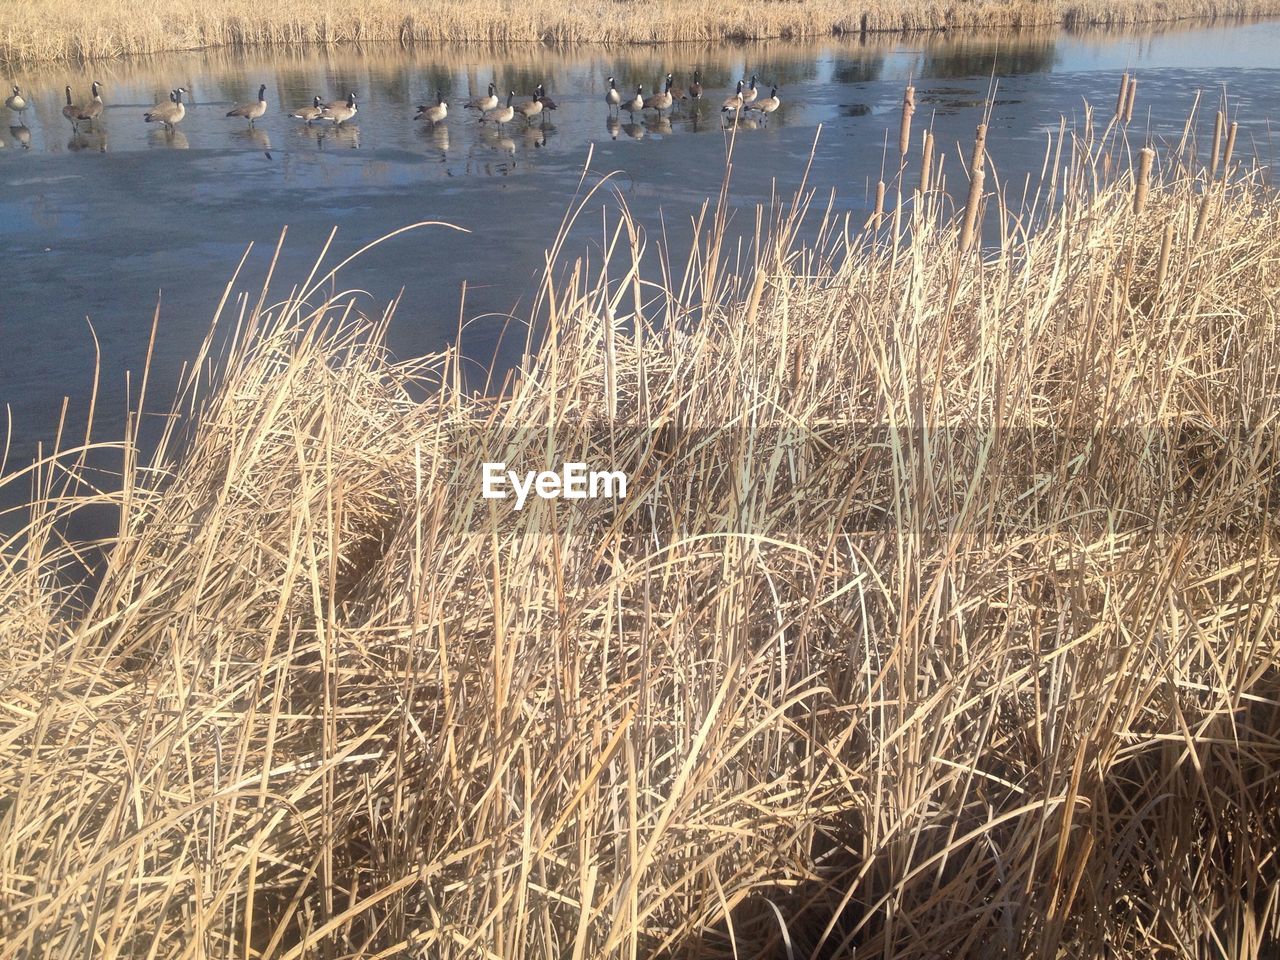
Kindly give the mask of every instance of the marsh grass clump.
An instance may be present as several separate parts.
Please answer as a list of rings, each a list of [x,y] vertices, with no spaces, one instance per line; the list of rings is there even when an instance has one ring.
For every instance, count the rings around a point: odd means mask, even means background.
[[[1121,147],[1109,135],[1067,142],[1028,211],[998,206],[1000,244],[965,246],[945,203],[900,189],[874,234],[815,206],[809,193],[762,213],[746,260],[728,242],[729,190],[700,214],[691,258],[655,276],[643,264],[647,239],[619,199],[597,255],[570,258],[558,237],[531,315],[523,364],[479,390],[454,348],[410,363],[391,361],[381,345],[389,315],[360,318],[350,298],[310,280],[288,296],[229,296],[230,342],[210,334],[154,453],[125,436],[120,477],[101,477],[79,437],[0,483],[35,490],[17,531],[0,543],[0,923],[3,958],[85,950],[111,956],[624,958],[1042,956],[1148,958],[1168,951],[1260,959],[1275,952],[1280,814],[1280,555],[1273,518],[1278,470],[1280,201],[1248,170],[1213,185],[1216,213],[1192,244],[1186,234],[1206,172],[1163,163],[1136,218],[1132,173],[1101,181],[1102,153]],[[631,471],[626,499],[535,503],[518,512],[479,497],[480,464],[492,458],[539,468],[572,459]],[[68,541],[66,519],[94,507],[117,517],[100,543]],[[134,396],[135,424],[154,404]]]

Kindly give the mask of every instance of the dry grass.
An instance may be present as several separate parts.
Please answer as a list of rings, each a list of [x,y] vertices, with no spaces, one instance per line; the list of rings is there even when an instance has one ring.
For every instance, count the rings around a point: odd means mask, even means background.
[[[455,353],[392,365],[379,347],[383,321],[362,321],[317,278],[285,297],[229,299],[233,344],[215,357],[212,337],[179,404],[197,420],[146,463],[126,437],[123,483],[94,475],[77,440],[9,483],[35,490],[25,531],[1,545],[0,956],[624,958],[651,956],[860,957],[1274,957],[1277,935],[1280,726],[1280,557],[1273,523],[1280,407],[1280,201],[1247,172],[1226,169],[1219,180],[1160,156],[1140,216],[1133,214],[1135,158],[1113,130],[1050,144],[1044,184],[964,256],[940,156],[918,201],[918,138],[873,236],[796,203],[763,215],[746,264],[725,241],[726,196],[704,213],[699,248],[684,267],[637,268],[648,240],[620,208],[605,231],[605,261],[567,260],[557,246],[533,317],[546,336],[503,389],[466,390]],[[520,512],[479,499],[480,460],[539,465],[577,458],[633,471],[627,500],[532,505]],[[107,504],[120,521],[100,551],[61,539],[67,516]],[[67,567],[84,562],[99,574],[78,590]]]
[[[0,62],[91,59],[226,46],[321,44],[356,42],[541,42],[564,43],[696,42],[785,37],[817,37],[871,32],[1059,25],[1074,27],[1197,18],[1258,16],[1280,12],[1280,0],[884,0],[854,6],[834,0],[802,0],[759,4],[689,3],[682,0],[617,0],[604,8],[587,0],[526,0],[484,4],[463,0],[427,3],[422,0],[367,0],[355,5],[327,0],[289,0],[265,5],[254,0],[219,0],[211,5],[187,0],[148,5],[112,0],[79,4],[64,0],[11,0],[0,23]]]

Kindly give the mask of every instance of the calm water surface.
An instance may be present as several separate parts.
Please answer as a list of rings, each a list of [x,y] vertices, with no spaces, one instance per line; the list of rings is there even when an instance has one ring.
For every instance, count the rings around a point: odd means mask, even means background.
[[[255,245],[237,286],[256,291],[283,225],[289,237],[277,271],[279,294],[303,279],[333,227],[339,228],[330,263],[393,229],[418,220],[443,219],[471,231],[421,230],[386,243],[344,272],[342,286],[367,290],[371,312],[404,290],[389,339],[402,357],[439,349],[455,337],[460,313],[482,318],[467,328],[465,351],[486,361],[494,352],[503,317],[527,305],[552,235],[576,192],[591,148],[593,177],[617,170],[618,186],[651,237],[664,233],[675,257],[690,243],[692,215],[722,181],[727,140],[717,107],[739,77],[757,73],[764,87],[777,83],[784,106],[764,124],[738,131],[732,196],[748,229],[747,208],[798,185],[821,124],[810,184],[835,193],[837,210],[861,212],[883,167],[886,139],[895,146],[903,85],[911,77],[917,86],[917,132],[931,120],[955,180],[957,146],[970,140],[994,75],[997,85],[988,146],[1005,183],[1041,169],[1046,131],[1081,117],[1087,99],[1109,118],[1121,70],[1136,71],[1141,83],[1131,137],[1176,138],[1199,91],[1217,106],[1225,90],[1242,130],[1243,152],[1271,163],[1270,124],[1280,92],[1280,22],[1265,22],[1091,35],[955,36],[806,45],[597,49],[568,53],[533,47],[498,53],[483,47],[187,54],[72,67],[40,67],[14,77],[33,103],[24,126],[0,127],[0,234],[5,256],[0,316],[0,442],[11,417],[10,468],[52,436],[64,395],[73,421],[87,410],[96,354],[89,320],[100,344],[103,380],[98,437],[120,436],[126,371],[141,369],[157,297],[162,305],[150,396],[168,396],[207,329],[216,301],[250,241]],[[669,69],[685,84],[694,66],[701,67],[708,100],[665,121],[609,122],[602,98],[610,73],[624,86],[654,86]],[[525,96],[541,81],[560,106],[545,123],[487,131],[462,104],[492,81]],[[358,96],[359,116],[343,128],[304,126],[286,113],[317,95],[333,100],[350,91]],[[92,80],[101,81],[107,106],[98,129],[75,136],[61,112],[65,82],[83,99]],[[190,90],[188,116],[172,137],[142,122],[141,113],[179,84]],[[415,107],[438,91],[452,104],[449,120],[435,131],[411,121]],[[254,129],[224,115],[231,105],[251,99],[265,82],[270,110]],[[587,217],[568,252],[582,253],[600,234],[600,216]]]

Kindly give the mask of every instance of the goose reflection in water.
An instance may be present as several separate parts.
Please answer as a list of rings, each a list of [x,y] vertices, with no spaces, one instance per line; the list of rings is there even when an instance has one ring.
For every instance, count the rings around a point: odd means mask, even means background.
[[[322,150],[329,147],[353,149],[359,149],[361,145],[361,135],[359,126],[349,123],[335,124],[322,128],[312,128],[316,138],[317,146]]]
[[[67,150],[73,152],[90,151],[102,153],[107,152],[107,135],[105,130],[101,129],[92,132],[81,129],[74,132],[67,144]]]
[[[668,135],[672,133],[672,124],[669,116],[658,115],[645,122],[645,128],[651,133],[662,135]]]
[[[29,128],[24,124],[9,126],[9,132],[14,141],[24,149],[30,149],[30,143],[31,137]]]
[[[419,128],[419,134],[430,146],[434,151],[438,151],[440,163],[447,162],[447,154],[450,147],[450,135],[449,128],[444,122],[433,125],[424,125]]]
[[[270,158],[271,142],[266,131],[255,126],[249,126],[245,128],[234,130],[229,134],[232,140],[260,150]]]
[[[150,133],[147,140],[148,147],[155,148],[185,150],[190,149],[190,143],[185,133],[178,130],[161,128]]]

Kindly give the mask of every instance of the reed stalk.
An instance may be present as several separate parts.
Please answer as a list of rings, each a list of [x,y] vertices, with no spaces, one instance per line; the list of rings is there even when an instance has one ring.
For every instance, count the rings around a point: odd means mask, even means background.
[[[1210,179],[1216,177],[1221,157],[1222,141],[1224,130],[1224,112],[1220,110],[1216,112],[1212,137],[1212,147],[1210,171]]]

